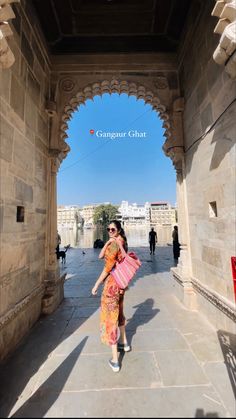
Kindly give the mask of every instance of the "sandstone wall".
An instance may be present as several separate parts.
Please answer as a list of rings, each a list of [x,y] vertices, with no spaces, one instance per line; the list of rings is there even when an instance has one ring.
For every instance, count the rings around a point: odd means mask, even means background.
[[[33,29],[24,15],[20,6],[13,6],[16,17],[12,22],[13,36],[8,38],[8,43],[15,55],[15,64],[9,69],[1,70],[0,77],[0,139],[0,168],[1,172],[0,189],[0,231],[1,235],[0,248],[1,259],[0,266],[0,359],[8,352],[9,348],[13,349],[15,345],[37,319],[41,311],[41,301],[44,288],[45,262],[45,249],[47,206],[47,160],[49,137],[49,121],[45,109],[45,100],[48,96],[49,84],[49,68],[46,57]],[[17,206],[23,206],[25,210],[25,222],[16,222]]]
[[[236,159],[235,148],[236,130],[235,126],[236,116],[236,102],[232,102],[236,96],[236,82],[229,77],[222,67],[216,64],[213,60],[212,56],[220,37],[213,33],[217,20],[210,15],[215,3],[210,0],[194,30],[194,15],[189,23],[189,37],[192,32],[190,45],[185,45],[185,52],[181,51],[182,60],[180,68],[180,84],[185,99],[184,128],[186,159],[186,178],[191,250],[192,276],[229,301],[234,302],[233,283],[231,269],[231,256],[235,255],[235,197],[235,171]],[[212,306],[204,301],[201,306],[213,323],[217,324],[217,315]],[[217,217],[210,216],[210,206],[211,202],[216,202],[217,212]]]

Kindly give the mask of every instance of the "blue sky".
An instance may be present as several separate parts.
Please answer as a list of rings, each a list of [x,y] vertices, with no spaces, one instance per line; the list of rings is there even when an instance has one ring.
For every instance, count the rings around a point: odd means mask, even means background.
[[[69,124],[67,143],[72,147],[66,158],[61,165],[58,175],[58,205],[77,205],[81,206],[92,203],[110,202],[114,204],[120,204],[122,200],[127,200],[131,203],[135,202],[141,204],[146,202],[167,201],[175,205],[176,199],[175,172],[171,160],[165,156],[162,147],[164,141],[162,123],[157,113],[152,110],[151,106],[133,96],[113,94],[105,94],[101,97],[96,95],[93,101],[87,100],[85,106],[80,106],[79,110],[75,111]],[[98,130],[105,133],[114,132],[126,133],[126,137],[114,139],[99,137],[95,134]],[[129,137],[129,131],[134,131],[146,133],[146,138]],[[94,134],[90,134],[90,129],[94,129]]]

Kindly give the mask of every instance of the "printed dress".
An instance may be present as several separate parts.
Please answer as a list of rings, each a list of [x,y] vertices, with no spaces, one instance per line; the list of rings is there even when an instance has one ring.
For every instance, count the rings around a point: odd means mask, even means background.
[[[121,290],[116,283],[112,275],[108,275],[105,281],[105,283],[101,298],[101,309],[100,322],[101,340],[104,344],[111,345],[116,344],[119,338],[119,326],[125,325],[125,319],[123,311],[124,290]],[[112,269],[117,261],[121,261],[122,257],[120,249],[117,243],[114,240],[107,248],[104,255],[105,259],[105,269],[108,274]],[[124,246],[124,239],[121,244]]]

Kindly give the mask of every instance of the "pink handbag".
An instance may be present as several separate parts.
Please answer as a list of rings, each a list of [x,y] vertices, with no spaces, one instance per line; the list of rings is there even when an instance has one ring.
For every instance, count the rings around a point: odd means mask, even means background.
[[[141,266],[141,262],[137,256],[134,252],[130,252],[126,253],[123,247],[119,241],[117,241],[118,246],[119,245],[123,258],[121,262],[116,262],[116,263],[115,267],[111,270],[110,274],[112,275],[116,282],[119,287],[119,288],[124,289],[126,288],[131,280],[134,276],[136,272],[140,267]]]

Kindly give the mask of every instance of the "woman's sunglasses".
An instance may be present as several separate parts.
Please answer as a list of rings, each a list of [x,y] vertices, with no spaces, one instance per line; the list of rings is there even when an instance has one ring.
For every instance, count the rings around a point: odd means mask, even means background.
[[[114,228],[109,228],[108,226],[107,231],[110,232],[115,233],[113,232],[118,231]]]

